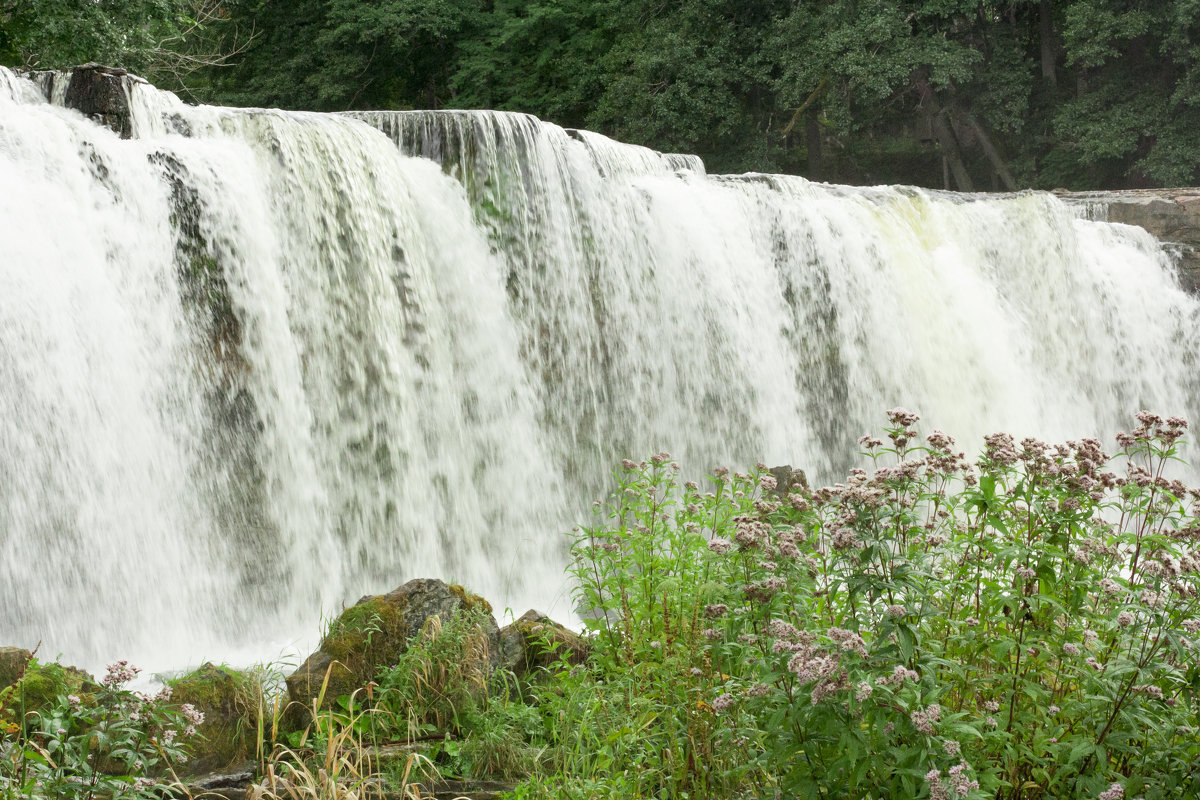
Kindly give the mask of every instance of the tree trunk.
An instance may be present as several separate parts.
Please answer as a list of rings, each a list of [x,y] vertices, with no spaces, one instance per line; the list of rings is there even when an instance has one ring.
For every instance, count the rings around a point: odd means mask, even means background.
[[[1007,191],[1017,191],[1017,184],[1011,172],[995,147],[990,138],[974,116],[963,111],[962,115],[974,131],[987,158]]]
[[[1055,52],[1052,13],[1050,0],[1039,0],[1039,22],[1041,66],[1042,75],[1047,85],[1052,91],[1057,89],[1057,81],[1055,65]]]
[[[938,111],[931,120],[933,130],[941,148],[948,162],[958,190],[964,192],[974,192],[975,188],[972,180],[966,169],[957,140],[947,121],[947,114],[943,111]]]
[[[963,161],[957,140],[947,120],[948,115],[938,102],[925,75],[915,75],[914,82],[921,98],[921,106],[930,123],[931,128],[953,176],[957,189],[964,192],[975,192],[975,187]]]
[[[805,129],[806,133],[808,176],[810,180],[818,181],[822,180],[824,176],[821,135],[820,127],[815,109],[810,108],[806,113]]]

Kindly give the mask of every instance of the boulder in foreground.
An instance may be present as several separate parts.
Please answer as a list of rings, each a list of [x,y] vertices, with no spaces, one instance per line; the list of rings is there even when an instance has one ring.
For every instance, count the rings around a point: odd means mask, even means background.
[[[286,681],[290,700],[306,709],[311,709],[317,700],[320,708],[328,708],[337,697],[350,694],[372,682],[383,668],[394,665],[430,620],[437,616],[443,624],[461,611],[478,611],[484,621],[489,669],[501,664],[499,632],[489,602],[455,585],[449,585],[437,579],[415,579],[387,594],[365,597],[344,611],[334,620],[319,646]]]

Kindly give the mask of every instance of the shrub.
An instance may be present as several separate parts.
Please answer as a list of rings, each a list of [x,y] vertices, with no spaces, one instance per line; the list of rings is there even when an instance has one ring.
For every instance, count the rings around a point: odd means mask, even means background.
[[[984,454],[972,465],[939,430],[918,441],[915,413],[890,411],[886,440],[864,437],[860,443],[871,464],[833,487],[780,494],[764,466],[746,475],[716,469],[705,488],[681,479],[666,453],[622,466],[617,494],[597,510],[600,522],[577,532],[574,552],[580,607],[595,610],[596,647],[586,667],[562,675],[557,689],[542,692],[557,766],[568,777],[628,786],[630,794],[677,797],[780,793],[785,796],[856,798],[1158,798],[1200,795],[1196,643],[1200,636],[1200,522],[1193,517],[1200,494],[1167,476],[1187,423],[1142,412],[1136,430],[1119,436],[1120,456],[1113,463],[1093,438],[1056,445],[998,434],[986,438]]]
[[[185,740],[196,734],[196,726],[203,722],[203,714],[188,704],[177,709],[169,706],[169,689],[152,698],[122,688],[137,675],[138,669],[123,661],[110,666],[100,685],[86,684],[90,692],[83,697],[63,692],[49,699],[40,697],[35,711],[24,703],[23,691],[24,679],[4,692],[3,705],[18,712],[18,722],[7,724],[0,738],[0,798],[114,798],[161,798],[164,780],[160,776],[172,773],[172,765],[186,760]],[[63,669],[53,670],[31,662],[25,674],[61,676]]]
[[[411,739],[430,732],[445,732],[457,734],[465,727],[464,722],[485,706],[491,672],[487,637],[482,624],[482,611],[463,609],[444,622],[437,616],[430,617],[419,635],[397,659],[394,666],[383,670],[379,677],[375,709],[388,715],[393,729]]]

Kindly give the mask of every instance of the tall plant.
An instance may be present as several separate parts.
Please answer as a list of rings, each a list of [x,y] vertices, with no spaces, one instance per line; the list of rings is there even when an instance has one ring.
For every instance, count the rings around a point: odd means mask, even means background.
[[[1196,646],[1200,631],[1200,523],[1194,517],[1200,493],[1169,477],[1187,422],[1143,412],[1113,461],[1093,438],[1056,445],[995,433],[974,465],[938,430],[918,440],[915,413],[889,411],[885,437],[859,440],[870,464],[831,488],[782,492],[762,466],[748,475],[716,470],[705,487],[681,480],[666,454],[622,466],[618,494],[597,509],[601,522],[577,532],[575,566],[582,606],[593,610],[597,641],[589,687],[610,700],[574,717],[558,731],[559,747],[577,754],[567,765],[588,777],[631,775],[640,789],[670,796],[731,794],[752,786],[801,797],[1070,798],[1168,797],[1200,794]],[[598,746],[592,756],[571,745],[590,729]]]

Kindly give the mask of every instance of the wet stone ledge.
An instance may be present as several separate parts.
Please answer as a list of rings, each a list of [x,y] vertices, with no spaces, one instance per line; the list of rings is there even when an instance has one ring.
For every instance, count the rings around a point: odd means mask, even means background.
[[[1086,204],[1092,217],[1099,220],[1141,227],[1166,244],[1176,257],[1180,282],[1185,290],[1195,295],[1200,295],[1200,187],[1185,188],[1096,192],[1054,192],[1064,201],[1075,204]]]
[[[125,139],[132,138],[132,124],[128,85],[132,82],[145,82],[123,69],[90,63],[74,68],[71,73],[64,100],[64,106],[77,110],[99,123],[112,129]]]

